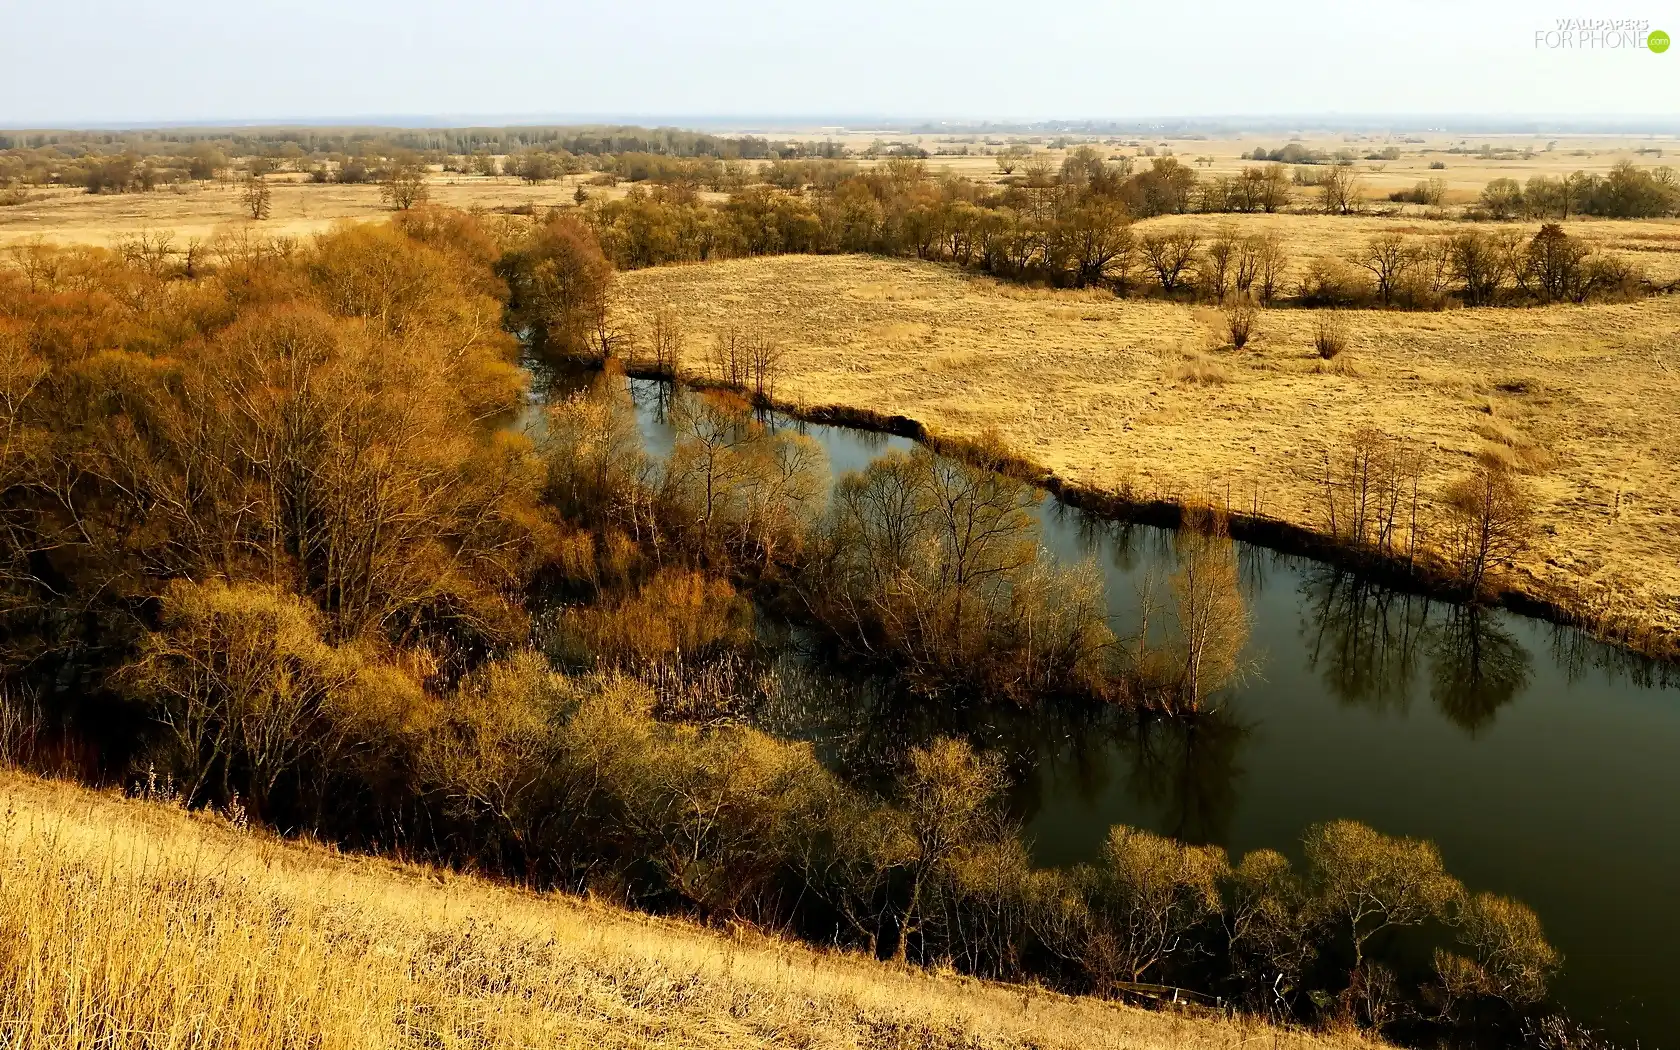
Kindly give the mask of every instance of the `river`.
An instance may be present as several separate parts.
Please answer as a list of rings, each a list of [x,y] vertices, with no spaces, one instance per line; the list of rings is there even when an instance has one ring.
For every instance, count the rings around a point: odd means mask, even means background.
[[[835,690],[836,700],[771,713],[777,731],[811,737],[832,761],[859,766],[938,732],[958,732],[1005,755],[1015,781],[1011,803],[1040,864],[1059,865],[1094,859],[1111,824],[1123,823],[1240,853],[1266,846],[1299,858],[1298,838],[1314,822],[1350,817],[1388,834],[1432,839],[1469,889],[1510,895],[1534,907],[1566,961],[1555,992],[1573,1015],[1621,1042],[1651,1048],[1680,1046],[1680,997],[1672,952],[1680,933],[1680,673],[1595,641],[1581,632],[1499,610],[1477,611],[1392,590],[1312,560],[1238,543],[1238,556],[1253,626],[1243,680],[1220,697],[1220,715],[1193,728],[1126,717],[1009,708],[911,711],[863,687]],[[1171,533],[1159,528],[1100,521],[1046,496],[1038,507],[1045,547],[1062,560],[1093,559],[1105,575],[1113,627],[1124,636],[1137,612],[1140,583],[1172,572]],[[796,427],[823,445],[836,478],[909,440],[771,415],[770,425]],[[656,382],[632,380],[644,441],[654,455],[670,448]]]

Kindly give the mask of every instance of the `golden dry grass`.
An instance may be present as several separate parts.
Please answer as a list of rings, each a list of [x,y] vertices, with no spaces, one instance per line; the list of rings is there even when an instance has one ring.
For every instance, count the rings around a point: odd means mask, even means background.
[[[271,176],[272,197],[270,218],[253,223],[242,207],[237,182],[208,182],[144,193],[91,195],[79,189],[30,190],[33,201],[0,209],[0,245],[35,239],[61,244],[82,243],[111,246],[144,230],[172,232],[179,240],[209,237],[219,229],[245,227],[269,236],[302,236],[327,230],[337,221],[388,218],[392,211],[381,201],[379,185],[314,185],[295,175]],[[456,207],[508,208],[529,205],[541,208],[571,204],[580,176],[572,176],[539,185],[528,185],[515,178],[433,174],[427,184],[433,202]],[[590,196],[614,196],[628,191],[627,183],[614,187],[587,186]]]
[[[627,325],[655,303],[671,302],[691,320],[690,357],[725,323],[758,327],[784,342],[790,353],[777,396],[797,406],[842,405],[909,417],[955,437],[995,427],[1018,452],[1072,483],[1145,497],[1216,500],[1311,529],[1321,524],[1319,491],[1307,477],[1325,448],[1363,425],[1415,439],[1426,450],[1425,490],[1437,491],[1485,454],[1519,459],[1537,496],[1541,534],[1507,579],[1531,595],[1567,602],[1607,626],[1658,632],[1653,648],[1680,638],[1680,453],[1674,420],[1680,416],[1680,300],[1664,296],[1626,304],[1409,313],[1350,311],[1351,349],[1331,363],[1312,352],[1313,311],[1263,310],[1248,351],[1221,350],[1207,312],[1154,300],[1119,300],[1102,292],[1057,292],[1006,285],[940,265],[854,256],[769,258],[649,270],[620,275],[618,306]],[[1202,358],[1222,366],[1223,380],[1203,381]]]
[[[1069,141],[1089,140],[1117,155],[1135,156],[1147,164],[1146,147],[1160,156],[1171,155],[1207,174],[1232,174],[1258,162],[1246,158],[1257,147],[1276,149],[1292,141],[1330,155],[1344,149],[1354,151],[1363,183],[1373,195],[1384,196],[1391,190],[1408,188],[1421,179],[1440,178],[1446,183],[1449,204],[1473,201],[1488,181],[1497,178],[1525,179],[1537,174],[1556,176],[1579,170],[1603,174],[1623,160],[1645,168],[1675,163],[1680,154],[1680,142],[1672,135],[1490,133],[1466,135],[1444,133],[1400,134],[1378,129],[1352,129],[1342,132],[1304,128],[1294,131],[1245,132],[1214,137],[1188,137],[1170,132],[1125,131],[1099,135],[1068,134]],[[808,127],[768,133],[773,138],[831,140],[859,154],[875,143],[916,145],[933,154],[928,164],[976,179],[996,178],[995,150],[1011,143],[1023,143],[1058,163],[1068,149],[1050,147],[1062,135],[1038,133],[928,133],[895,128],[856,128]],[[1397,160],[1367,161],[1365,155],[1389,147],[1401,150]],[[1497,152],[1532,150],[1532,156],[1481,156],[1483,145]],[[1430,168],[1432,160],[1446,164],[1442,169]],[[953,155],[966,147],[970,155]],[[761,127],[747,133],[767,134]]]
[[[342,855],[238,829],[223,819],[0,771],[0,999],[0,1036],[8,1047],[315,1047],[762,1047],[909,1048],[1069,1047],[1143,1050],[1375,1048],[1357,1036],[1322,1036],[1271,1029],[1249,1021],[1169,1014],[887,966],[752,935],[731,936],[564,897],[532,894],[424,867]]]

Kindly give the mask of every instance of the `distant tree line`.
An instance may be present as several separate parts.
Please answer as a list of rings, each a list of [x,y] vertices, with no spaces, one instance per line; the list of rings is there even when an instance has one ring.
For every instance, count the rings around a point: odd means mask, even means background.
[[[1507,177],[1489,181],[1478,199],[1475,216],[1499,220],[1518,218],[1563,220],[1581,215],[1621,219],[1669,217],[1680,213],[1680,179],[1672,167],[1640,168],[1625,160],[1615,165],[1607,175],[1579,172],[1564,176],[1535,175],[1523,183]]]
[[[1267,304],[1438,308],[1451,299],[1473,306],[1638,295],[1643,289],[1641,274],[1617,255],[1600,252],[1554,223],[1533,238],[1474,231],[1442,236],[1378,235],[1348,254],[1291,259],[1282,238],[1267,233],[1241,234],[1232,226],[1178,223],[1134,227],[1133,218],[1187,212],[1197,205],[1235,211],[1272,211],[1289,192],[1281,167],[1253,169],[1241,176],[1200,181],[1174,158],[1160,158],[1138,173],[1081,150],[1054,172],[1028,172],[999,188],[929,171],[920,161],[894,160],[861,171],[847,161],[787,162],[773,173],[779,185],[754,184],[715,204],[700,199],[692,183],[673,179],[649,192],[638,186],[622,198],[590,204],[583,212],[609,261],[623,269],[732,257],[788,253],[864,252],[946,261],[1006,278],[1070,287],[1102,286],[1123,294],[1223,301],[1232,295]]]
[[[228,158],[243,158],[303,171],[327,161],[364,163],[401,154],[417,154],[428,164],[448,163],[451,157],[492,156],[533,153],[592,157],[631,154],[740,161],[785,158],[842,156],[844,149],[834,141],[772,140],[754,136],[721,136],[672,128],[649,129],[630,126],[535,126],[511,128],[443,129],[324,128],[226,129],[176,129],[124,132],[50,131],[0,134],[0,184],[15,182],[85,185],[92,171],[102,187],[129,186],[131,174],[149,172],[147,185],[213,177],[212,173],[228,166]],[[104,165],[126,165],[126,170],[99,171]]]

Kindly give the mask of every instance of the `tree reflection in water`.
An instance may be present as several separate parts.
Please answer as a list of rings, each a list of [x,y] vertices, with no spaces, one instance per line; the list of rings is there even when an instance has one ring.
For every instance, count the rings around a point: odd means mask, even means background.
[[[1126,781],[1132,796],[1160,813],[1159,832],[1192,844],[1221,844],[1228,841],[1231,821],[1238,801],[1238,783],[1243,771],[1237,761],[1240,746],[1251,730],[1220,710],[1192,719],[1141,718],[1133,723],[1126,750],[1130,760]]]
[[[1406,711],[1420,655],[1426,645],[1430,615],[1429,600],[1398,592],[1328,566],[1317,566],[1306,573],[1304,612],[1311,619],[1302,625],[1310,666],[1321,671],[1327,687],[1341,702],[1400,712]]]
[[[1500,625],[1500,614],[1474,607],[1445,605],[1386,587],[1330,567],[1319,567],[1307,573],[1304,591],[1309,622],[1303,625],[1310,666],[1320,671],[1327,688],[1342,702],[1403,713],[1408,707],[1421,661],[1428,659],[1429,695],[1443,716],[1472,735],[1491,724],[1498,710],[1513,701],[1529,685],[1533,657],[1517,639]]]
[[[1431,697],[1446,718],[1472,735],[1491,723],[1498,709],[1514,700],[1529,683],[1533,661],[1528,651],[1489,614],[1475,607],[1453,607],[1432,632],[1430,652],[1432,662]]]

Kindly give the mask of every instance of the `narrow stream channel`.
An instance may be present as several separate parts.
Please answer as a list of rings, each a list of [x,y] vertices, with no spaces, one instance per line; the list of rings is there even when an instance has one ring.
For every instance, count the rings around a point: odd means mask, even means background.
[[[1430,838],[1470,889],[1511,895],[1534,907],[1566,961],[1556,994],[1573,1015],[1621,1042],[1649,1048],[1680,1046],[1680,968],[1672,954],[1680,929],[1680,674],[1561,627],[1502,611],[1477,611],[1401,593],[1311,560],[1238,544],[1253,629],[1245,679],[1223,696],[1221,716],[1192,728],[1125,718],[1018,710],[905,712],[902,705],[872,703],[868,689],[836,690],[836,702],[778,713],[776,730],[811,737],[832,762],[866,762],[885,745],[903,748],[939,732],[958,732],[1005,755],[1016,780],[1012,802],[1039,864],[1059,865],[1094,859],[1111,824],[1124,823],[1241,853],[1266,846],[1299,858],[1298,840],[1308,824],[1338,818],[1354,818],[1388,834]],[[1116,633],[1128,633],[1146,576],[1164,580],[1173,569],[1171,534],[1164,529],[1096,520],[1047,496],[1038,507],[1045,547],[1062,560],[1094,559],[1104,574]],[[822,444],[835,478],[911,441],[773,416],[770,425],[794,427]],[[655,456],[671,448],[654,381],[631,380],[644,441]]]

